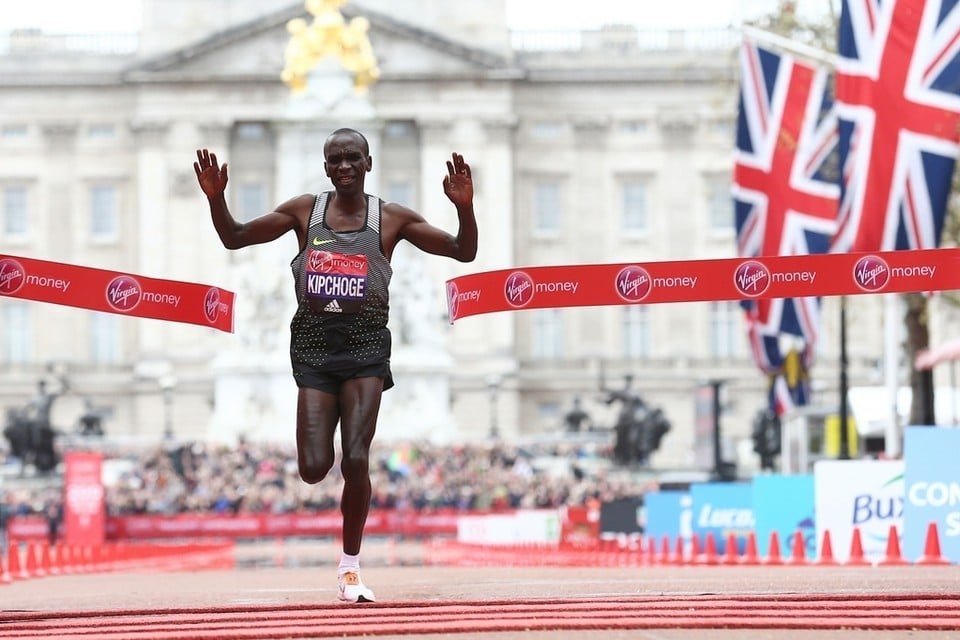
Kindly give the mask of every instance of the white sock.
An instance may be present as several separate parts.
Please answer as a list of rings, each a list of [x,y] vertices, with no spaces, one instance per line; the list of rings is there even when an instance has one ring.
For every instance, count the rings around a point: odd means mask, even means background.
[[[338,576],[348,572],[358,572],[360,567],[360,558],[359,554],[355,555],[351,555],[344,552],[342,554],[338,569]]]

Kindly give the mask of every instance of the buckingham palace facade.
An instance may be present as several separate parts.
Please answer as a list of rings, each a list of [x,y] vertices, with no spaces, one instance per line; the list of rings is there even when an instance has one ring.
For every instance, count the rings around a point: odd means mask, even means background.
[[[288,325],[295,305],[289,263],[298,249],[292,233],[271,245],[230,252],[220,245],[192,167],[197,148],[208,148],[231,167],[226,197],[236,218],[249,219],[292,196],[331,188],[323,171],[322,141],[335,127],[352,126],[368,135],[374,160],[367,191],[418,210],[434,225],[453,231],[458,221],[440,186],[451,152],[462,153],[473,169],[481,244],[476,262],[465,264],[399,249],[394,257],[391,318],[397,386],[386,394],[377,437],[442,439],[523,438],[560,433],[576,397],[597,428],[610,427],[618,409],[606,393],[630,383],[647,404],[662,408],[673,426],[651,463],[672,469],[695,465],[698,388],[722,380],[724,445],[746,465],[755,464],[743,451],[754,414],[766,403],[767,381],[750,359],[741,307],[732,301],[546,309],[489,314],[448,322],[443,282],[452,276],[514,267],[726,258],[737,255],[730,188],[737,104],[737,31],[646,31],[623,25],[573,32],[510,32],[501,0],[358,0],[342,7],[344,17],[365,16],[381,75],[365,96],[353,92],[346,71],[327,60],[316,67],[304,92],[294,94],[280,79],[291,18],[312,18],[296,0],[143,0],[143,25],[138,33],[88,35],[17,31],[0,36],[0,253],[223,287],[237,293],[234,333],[0,296],[0,408],[29,403],[39,379],[65,385],[53,408],[54,425],[70,430],[86,405],[104,408],[106,433],[145,442],[162,438],[293,438],[295,386],[289,371]],[[850,384],[878,384],[882,373],[882,302],[862,295],[848,302]],[[838,301],[825,298],[816,361],[811,373],[816,403],[838,404]],[[934,330],[949,331],[957,321],[934,301]]]

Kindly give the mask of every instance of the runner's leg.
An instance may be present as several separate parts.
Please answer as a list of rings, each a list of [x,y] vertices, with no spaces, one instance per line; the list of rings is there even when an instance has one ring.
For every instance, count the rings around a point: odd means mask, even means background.
[[[346,380],[341,387],[340,404],[342,451],[341,471],[344,479],[344,487],[341,502],[341,511],[343,515],[343,551],[354,556],[359,553],[371,498],[371,486],[369,474],[369,454],[380,406],[384,380],[378,377],[364,377]]]
[[[315,484],[321,481],[333,466],[335,460],[334,439],[335,430],[340,417],[338,399],[337,395],[311,388],[299,387],[296,434],[299,474],[305,483]]]

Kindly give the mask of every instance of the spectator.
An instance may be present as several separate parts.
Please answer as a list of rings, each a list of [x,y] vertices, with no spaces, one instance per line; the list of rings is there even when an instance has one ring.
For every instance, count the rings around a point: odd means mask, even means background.
[[[608,451],[593,451],[588,444],[536,444],[522,447],[505,444],[460,444],[443,448],[418,441],[377,445],[371,453],[372,508],[432,510],[442,509],[477,510],[580,506],[638,494],[639,490],[629,481],[615,482],[600,472],[588,472],[590,458],[608,460]],[[106,488],[107,515],[199,513],[287,513],[338,509],[343,479],[335,474],[332,482],[309,486],[299,481],[295,450],[280,444],[243,442],[235,446],[196,442],[171,449],[159,446],[140,450],[103,450],[106,458],[115,462],[126,461],[126,466]],[[7,497],[7,511],[22,515],[44,515],[48,500],[59,503],[62,487]]]
[[[62,506],[62,502],[50,499],[46,501],[44,508],[44,513],[47,523],[48,543],[51,547],[55,547],[59,540],[59,531],[63,516]]]

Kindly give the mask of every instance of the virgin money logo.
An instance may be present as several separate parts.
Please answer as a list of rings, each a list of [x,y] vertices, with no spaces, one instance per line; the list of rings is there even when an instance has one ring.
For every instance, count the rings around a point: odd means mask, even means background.
[[[136,280],[129,276],[118,276],[108,283],[106,291],[106,298],[109,305],[118,312],[128,312],[134,309],[140,302],[142,295],[142,288]]]
[[[8,295],[16,293],[24,284],[26,280],[26,273],[23,267],[18,261],[8,258],[0,259],[0,295]]]
[[[891,276],[889,265],[882,258],[875,256],[864,256],[857,261],[854,267],[853,274],[856,284],[865,291],[870,292],[878,292],[885,288],[889,281]]]
[[[212,286],[206,293],[203,304],[203,308],[205,316],[210,323],[215,323],[220,316],[221,312],[226,312],[226,304],[220,302],[220,290]]]
[[[616,290],[619,296],[624,300],[628,302],[639,302],[646,298],[652,290],[652,279],[648,271],[641,267],[635,265],[631,265],[620,270],[616,277]]]
[[[451,282],[447,284],[447,288],[448,308],[450,319],[456,319],[459,305],[458,293],[458,289],[455,283]]]
[[[517,308],[522,308],[529,304],[533,297],[534,291],[534,283],[532,279],[527,273],[517,271],[509,275],[505,284],[504,291],[506,302],[511,306]]]
[[[311,250],[308,254],[308,270],[314,272],[325,272],[330,270],[332,262],[332,257],[330,253],[325,251],[317,251]]]
[[[763,264],[757,261],[747,261],[739,265],[735,272],[734,279],[734,283],[738,291],[742,294],[749,297],[756,297],[762,295],[768,288],[771,281],[771,277],[769,269]]]

